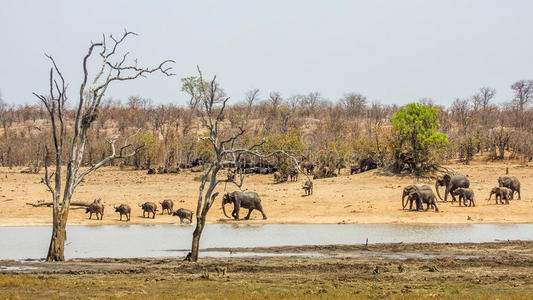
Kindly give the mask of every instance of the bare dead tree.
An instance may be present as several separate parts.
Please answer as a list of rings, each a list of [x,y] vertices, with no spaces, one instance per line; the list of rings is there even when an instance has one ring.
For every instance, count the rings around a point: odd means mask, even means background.
[[[44,105],[51,121],[51,130],[55,152],[55,171],[50,174],[49,169],[49,161],[50,152],[46,148],[44,183],[52,195],[53,209],[53,231],[46,261],[64,261],[64,246],[66,239],[66,225],[72,196],[75,189],[86,175],[115,159],[130,157],[136,154],[143,146],[135,147],[129,142],[129,138],[124,138],[122,146],[116,146],[119,136],[115,136],[108,140],[111,150],[111,154],[104,158],[100,162],[85,170],[80,170],[84,155],[87,141],[87,135],[92,122],[97,118],[99,105],[105,93],[113,82],[133,80],[151,73],[160,72],[171,77],[170,68],[166,66],[174,61],[167,60],[153,68],[138,67],[136,59],[133,64],[127,62],[128,53],[118,56],[117,51],[126,38],[136,33],[125,31],[120,38],[111,37],[109,43],[104,36],[101,42],[91,43],[82,63],[84,75],[79,92],[79,102],[77,106],[71,136],[71,145],[69,149],[64,149],[67,137],[66,103],[68,99],[65,79],[52,56],[46,55],[52,64],[49,77],[49,95],[33,93]],[[89,76],[89,61],[94,58],[96,52],[100,61],[95,75]],[[62,174],[65,163],[66,177]],[[65,150],[67,159],[63,160]]]
[[[354,119],[359,117],[363,114],[366,107],[367,102],[367,98],[361,94],[357,93],[346,93],[340,100],[340,102],[343,106],[345,110],[348,117]]]
[[[533,80],[521,80],[514,83],[511,87],[515,94],[513,101],[521,112],[524,111],[525,106],[530,103],[533,99]]]
[[[248,147],[238,148],[237,142],[245,133],[245,129],[241,127],[235,129],[232,133],[222,132],[220,124],[224,117],[224,113],[229,97],[227,97],[216,81],[216,76],[209,82],[204,81],[200,69],[198,68],[199,76],[195,76],[182,79],[182,90],[189,94],[191,98],[190,104],[198,110],[202,120],[202,124],[208,131],[206,135],[198,138],[208,142],[212,152],[212,159],[201,176],[196,213],[197,224],[193,234],[191,252],[188,258],[194,262],[198,260],[199,246],[201,235],[205,226],[206,216],[219,192],[214,193],[215,188],[221,183],[232,184],[241,189],[244,182],[244,174],[240,173],[238,177],[230,174],[224,179],[219,179],[217,176],[222,169],[226,162],[234,161],[235,164],[241,155],[249,155],[261,158],[267,158],[276,155],[286,155],[292,157],[298,169],[303,174],[298,162],[295,158],[284,151],[276,151],[266,155],[256,150],[266,141],[262,139],[256,143]]]
[[[478,93],[477,93],[472,96],[473,108],[475,111],[484,110],[490,103],[490,102],[494,97],[496,93],[496,90],[492,88],[488,87],[483,87],[481,88],[480,88]]]

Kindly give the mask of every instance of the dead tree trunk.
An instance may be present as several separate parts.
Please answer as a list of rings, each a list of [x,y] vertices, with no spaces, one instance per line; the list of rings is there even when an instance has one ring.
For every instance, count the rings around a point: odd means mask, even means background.
[[[64,250],[66,239],[66,227],[68,216],[68,210],[63,213],[58,212],[54,211],[53,222],[53,228],[52,235],[47,256],[45,261],[64,261]]]
[[[219,88],[216,79],[216,75],[211,82],[205,82],[198,67],[199,77],[189,77],[182,80],[183,84],[182,89],[191,96],[191,107],[199,109],[203,125],[208,131],[208,135],[198,138],[208,142],[212,151],[212,157],[211,162],[202,175],[199,190],[196,214],[197,223],[193,235],[190,257],[190,261],[194,262],[198,261],[199,246],[201,235],[205,227],[206,217],[209,210],[219,193],[214,191],[218,184],[223,183],[231,183],[240,189],[244,181],[245,172],[239,172],[239,182],[237,182],[235,176],[229,176],[225,179],[217,179],[218,172],[222,169],[225,162],[229,161],[233,161],[233,165],[237,165],[238,157],[242,154],[247,154],[263,158],[267,158],[277,154],[289,155],[283,151],[276,151],[267,155],[254,150],[265,142],[265,138],[253,145],[244,149],[238,149],[235,145],[236,141],[244,135],[245,131],[243,128],[239,127],[237,131],[230,134],[223,135],[219,130],[219,123],[223,118],[224,110],[229,99]],[[292,157],[297,166],[298,171],[302,172],[296,159]]]
[[[81,182],[86,175],[115,159],[126,158],[135,155],[144,145],[135,147],[125,138],[123,146],[117,150],[114,145],[120,136],[115,136],[108,141],[111,148],[111,155],[105,157],[98,163],[83,171],[80,170],[84,157],[90,125],[96,120],[102,98],[112,82],[132,80],[154,72],[159,71],[168,76],[174,75],[167,72],[171,69],[165,68],[165,64],[173,61],[164,61],[156,68],[138,68],[136,59],[131,65],[126,62],[128,53],[117,58],[116,51],[124,40],[135,33],[125,31],[119,40],[110,35],[111,43],[109,49],[104,36],[102,43],[91,43],[82,63],[84,74],[83,80],[79,91],[79,100],[69,140],[71,146],[67,153],[63,153],[65,140],[67,136],[65,106],[67,99],[67,84],[54,59],[50,56],[46,55],[52,63],[49,80],[49,95],[33,94],[44,104],[51,122],[51,129],[55,153],[55,171],[49,176],[48,167],[49,152],[46,148],[45,167],[45,175],[42,181],[52,194],[53,210],[53,230],[49,250],[47,256],[47,261],[64,261],[64,244],[66,240],[66,228],[71,199],[75,189]],[[89,68],[88,63],[97,50],[101,61],[94,76],[89,80]],[[66,173],[63,181],[62,168],[66,164]],[[134,149],[124,154],[130,147]]]

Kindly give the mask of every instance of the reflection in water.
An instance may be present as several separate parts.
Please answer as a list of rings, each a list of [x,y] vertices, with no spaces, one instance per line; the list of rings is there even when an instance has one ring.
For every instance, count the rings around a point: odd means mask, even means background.
[[[387,224],[275,224],[259,225],[237,224],[209,224],[205,227],[200,244],[201,248],[226,248],[287,246],[342,244],[364,244],[367,237],[369,243],[424,242],[444,243],[475,242],[492,242],[498,240],[533,240],[533,224],[499,225],[484,224],[462,225],[409,225]],[[190,249],[194,226],[169,225],[75,226],[67,227],[66,258],[110,257],[115,258],[182,256],[182,253],[167,251],[173,249]],[[44,257],[48,247],[52,227],[0,227],[0,259],[34,259]],[[229,256],[228,252],[200,253],[204,256]]]

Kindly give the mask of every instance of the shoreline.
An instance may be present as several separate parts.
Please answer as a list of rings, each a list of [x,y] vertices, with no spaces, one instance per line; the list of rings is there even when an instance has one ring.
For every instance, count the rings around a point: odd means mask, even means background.
[[[424,226],[452,226],[456,225],[460,226],[471,225],[533,225],[533,220],[529,221],[519,222],[480,222],[470,221],[462,223],[460,222],[453,223],[447,222],[433,222],[429,223],[425,222],[346,222],[342,223],[338,222],[334,223],[320,223],[298,222],[268,223],[260,222],[206,222],[206,225],[220,224],[231,225],[252,225],[256,226],[269,225],[401,225]],[[152,226],[165,225],[188,226],[195,226],[196,223],[189,224],[171,223],[135,223],[137,222],[130,223],[120,223],[115,223],[93,224],[83,224],[79,223],[73,224],[67,224],[67,228],[72,226],[73,227],[85,226],[87,227],[110,226]],[[48,224],[36,223],[30,224],[0,224],[0,228],[5,227],[51,227],[52,223]]]

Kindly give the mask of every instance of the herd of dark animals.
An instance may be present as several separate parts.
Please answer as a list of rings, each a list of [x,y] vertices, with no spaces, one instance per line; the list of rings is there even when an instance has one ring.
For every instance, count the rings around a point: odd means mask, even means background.
[[[459,206],[475,207],[474,193],[470,186],[470,182],[467,176],[446,174],[437,178],[435,185],[435,189],[440,200],[447,202],[449,193],[453,203],[458,201]],[[275,184],[289,181],[298,181],[299,172],[296,168],[280,170],[272,164],[261,161],[257,163],[253,163],[245,159],[240,159],[235,162],[226,162],[223,167],[235,169],[236,172],[247,174],[273,174]],[[243,192],[237,191],[223,195],[222,207],[225,217],[239,220],[239,208],[248,208],[247,220],[254,209],[261,212],[263,219],[267,218],[264,212],[258,195],[254,192]],[[432,208],[438,213],[437,198],[429,185],[410,185],[403,188],[402,199],[402,205],[404,209],[409,205],[409,210],[413,210],[413,203],[415,203],[415,211],[423,210],[423,204],[426,204],[426,211]],[[503,176],[498,179],[498,186],[491,189],[489,199],[494,195],[496,203],[507,204],[514,198],[514,194],[518,193],[518,199],[521,199],[520,192],[520,182],[515,176]],[[326,178],[337,176],[336,170],[326,166],[316,166],[312,162],[304,160],[300,165],[303,172],[307,175],[313,175],[313,179]],[[176,167],[168,167],[149,168],[147,174],[179,173],[181,169],[191,169],[191,171],[201,171],[204,161],[198,158],[187,164],[180,164]],[[191,224],[193,212],[184,208],[173,211],[173,200],[165,200],[161,203],[161,214],[166,213],[180,218],[180,223],[187,219]],[[363,158],[356,164],[350,166],[350,175],[365,172],[379,167],[378,163],[371,158]],[[103,217],[104,207],[100,200],[96,200],[86,208],[86,213],[90,213],[89,219],[95,214],[100,221]],[[153,202],[146,202],[140,205],[144,217],[150,218],[150,213],[154,219],[159,207]],[[126,204],[122,204],[114,208],[120,215],[121,222],[122,216],[126,215],[126,221],[130,220],[131,207]],[[313,182],[308,178],[302,187],[306,196],[313,194]],[[224,206],[231,203],[235,207],[230,217],[226,213]],[[444,199],[440,196],[439,187],[445,187]],[[345,166],[336,166],[340,174],[340,168]]]
[[[259,174],[266,175],[273,174],[275,183],[279,183],[287,181],[298,181],[298,171],[295,169],[282,170],[272,163],[261,161],[255,163],[245,159],[240,159],[235,162],[225,162],[222,167],[229,169],[235,169],[236,173],[251,174]],[[313,175],[313,179],[336,177],[342,168],[346,167],[344,164],[340,163],[333,168],[328,166],[317,166],[308,160],[304,160],[301,164],[302,171],[309,175]],[[158,168],[148,168],[147,174],[151,175],[156,174],[179,173],[181,169],[189,169],[193,172],[201,172],[204,162],[201,158],[197,158],[188,163],[181,163],[176,166],[170,167],[159,166]],[[350,174],[356,174],[368,171],[379,167],[378,162],[371,158],[363,158],[355,164],[350,165]]]
[[[475,207],[474,193],[470,186],[470,182],[467,176],[446,174],[437,178],[435,185],[435,189],[440,200],[448,202],[448,194],[452,198],[452,202],[458,202],[459,206]],[[244,220],[248,220],[252,211],[257,210],[262,214],[263,220],[267,218],[263,210],[258,194],[254,192],[245,192],[237,191],[223,195],[222,208],[225,217],[239,220],[239,212],[241,207],[249,210]],[[402,205],[404,209],[409,205],[409,210],[413,210],[413,202],[416,211],[423,210],[423,204],[426,204],[426,211],[432,208],[438,213],[437,197],[429,185],[409,185],[403,188],[402,199]],[[284,173],[280,172],[272,165],[266,163],[254,164],[244,161],[236,163],[228,163],[227,168],[233,167],[240,172],[251,174],[273,174],[275,183],[279,183],[287,180],[298,181],[298,169],[293,169]],[[489,199],[495,195],[496,204],[509,204],[509,200],[513,199],[516,192],[520,201],[520,181],[515,176],[503,176],[498,178],[498,186],[491,189]],[[166,213],[180,218],[180,223],[187,219],[192,224],[193,211],[183,208],[174,211],[174,204],[172,200],[164,200],[161,204],[161,214]],[[308,175],[312,174],[314,179],[319,178],[336,176],[335,171],[327,167],[318,167],[305,160],[301,165],[302,171]],[[359,173],[374,169],[378,167],[377,163],[370,159],[363,159],[356,165],[351,165],[350,174]],[[98,220],[103,219],[104,207],[100,200],[96,200],[86,208],[86,213],[90,213],[89,220],[95,213]],[[146,202],[138,206],[142,209],[144,218],[154,218],[159,207],[153,202]],[[120,213],[120,221],[122,221],[122,215],[126,216],[126,221],[130,220],[131,209],[129,205],[123,204],[115,208],[115,212]],[[313,182],[308,178],[302,187],[307,197],[313,193]],[[194,168],[202,165],[202,161],[198,159],[189,164],[179,166]],[[172,168],[165,168],[159,167],[157,173],[179,173]],[[234,208],[230,218],[225,210],[225,205],[232,203]],[[439,187],[445,187],[444,199],[440,196]],[[155,169],[149,169],[147,174],[157,174]]]
[[[448,193],[451,197],[453,202],[457,201],[460,207],[461,203],[466,207],[475,207],[474,193],[470,186],[470,182],[467,176],[458,174],[454,175],[446,174],[437,178],[435,185],[435,189],[439,198],[447,203]],[[423,209],[423,204],[427,205],[425,210],[427,211],[430,207],[435,209],[435,211],[439,212],[436,202],[436,197],[431,188],[427,185],[410,185],[403,188],[402,199],[402,203],[404,210],[409,202],[409,210],[413,210],[413,202],[415,203],[417,211]],[[514,200],[514,194],[517,193],[519,201],[521,199],[520,182],[515,176],[502,176],[498,178],[498,186],[491,189],[488,200],[490,201],[492,195],[495,195],[496,204],[509,204],[509,200]],[[444,199],[440,196],[439,189],[441,186],[445,186],[445,192]]]

